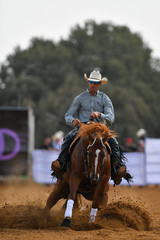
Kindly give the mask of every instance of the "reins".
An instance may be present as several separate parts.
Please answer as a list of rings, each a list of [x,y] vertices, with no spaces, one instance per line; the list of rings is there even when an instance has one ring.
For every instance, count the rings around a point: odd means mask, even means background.
[[[84,164],[85,170],[85,174],[87,178],[89,177],[88,174],[90,169],[90,165],[89,152],[90,147],[92,147],[95,143],[97,139],[98,138],[94,138],[93,143],[88,145],[87,147],[86,158],[83,150],[83,154]],[[105,154],[106,152],[106,147],[104,143],[103,142],[102,138],[100,138],[101,143],[102,145],[105,149]],[[104,161],[104,158],[103,160],[100,167],[100,173],[101,173]]]

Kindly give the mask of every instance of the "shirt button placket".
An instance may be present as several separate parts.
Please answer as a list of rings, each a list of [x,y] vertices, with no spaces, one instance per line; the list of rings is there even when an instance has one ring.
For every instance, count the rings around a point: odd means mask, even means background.
[[[94,110],[93,111],[93,106],[94,100],[93,102],[93,97],[92,95],[91,102],[91,114]]]

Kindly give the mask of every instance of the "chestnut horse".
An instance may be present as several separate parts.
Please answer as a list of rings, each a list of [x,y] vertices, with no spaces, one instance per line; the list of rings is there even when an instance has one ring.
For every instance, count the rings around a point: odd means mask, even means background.
[[[62,222],[61,226],[71,227],[71,222],[73,205],[76,198],[77,193],[81,194],[88,200],[92,200],[92,207],[90,213],[90,217],[89,222],[94,223],[96,215],[99,206],[106,207],[108,199],[109,181],[111,174],[110,155],[107,150],[107,145],[109,150],[110,150],[107,140],[113,136],[113,132],[108,129],[105,124],[101,123],[96,123],[94,122],[88,125],[82,123],[78,133],[78,137],[80,139],[74,148],[71,157],[71,168],[69,169],[63,174],[62,179],[58,179],[56,184],[47,201],[46,205],[45,210],[49,211],[56,203],[59,199],[64,198],[68,199],[65,213],[63,222]]]

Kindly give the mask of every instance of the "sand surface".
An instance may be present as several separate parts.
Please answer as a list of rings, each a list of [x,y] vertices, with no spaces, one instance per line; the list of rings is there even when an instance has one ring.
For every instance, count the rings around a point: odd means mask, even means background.
[[[65,240],[87,240],[85,239],[99,240],[103,239],[110,240],[120,239],[123,240],[127,239],[140,240],[160,240],[160,186],[135,187],[119,186],[116,187],[110,186],[108,208],[99,211],[95,223],[91,224],[88,223],[91,204],[92,203],[82,198],[80,208],[74,208],[72,222],[72,229],[63,230],[60,226],[63,219],[65,209],[63,207],[65,200],[60,200],[52,209],[49,215],[45,215],[43,209],[47,199],[54,186],[54,185],[47,186],[31,182],[17,182],[11,181],[13,182],[3,183],[0,184],[0,239],[7,240],[13,239],[18,240],[34,240],[39,239],[48,240],[52,239]]]

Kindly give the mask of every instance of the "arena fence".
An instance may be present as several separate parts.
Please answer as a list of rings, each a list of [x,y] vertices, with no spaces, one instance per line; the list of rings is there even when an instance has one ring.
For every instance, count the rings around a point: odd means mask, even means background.
[[[160,139],[147,138],[145,144],[145,151],[144,153],[138,152],[133,152],[125,153],[125,155],[128,160],[126,164],[129,171],[132,176],[133,174],[133,183],[130,185],[144,186],[148,184],[160,184]],[[50,170],[51,162],[55,160],[56,160],[59,154],[58,150],[56,151],[38,150],[38,149],[33,151],[32,156],[33,162],[32,166],[32,170],[33,178],[35,182],[47,184],[51,184],[56,182],[56,178],[53,179],[50,174],[51,174],[51,168]],[[121,184],[122,185],[127,185],[127,183],[124,179]],[[111,184],[113,184],[113,181],[111,181]]]

